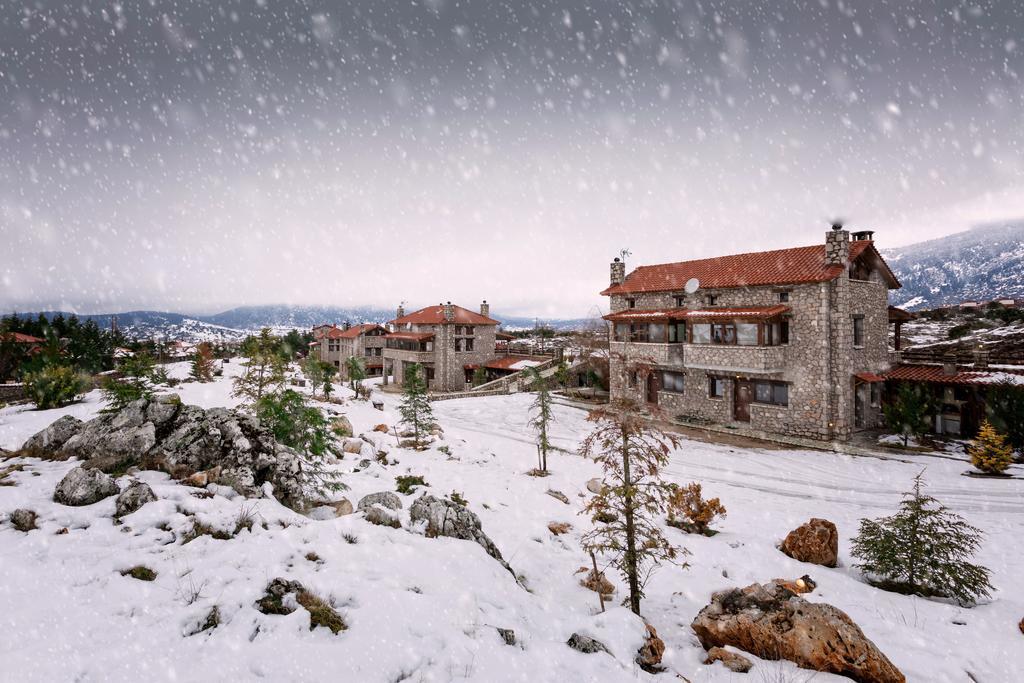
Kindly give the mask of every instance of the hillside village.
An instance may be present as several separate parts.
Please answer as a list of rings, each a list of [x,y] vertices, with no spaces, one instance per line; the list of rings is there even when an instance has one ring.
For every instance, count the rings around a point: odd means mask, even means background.
[[[475,309],[444,303],[407,312],[400,305],[387,323],[336,320],[278,337],[268,329],[237,344],[161,345],[99,334],[91,347],[76,326],[2,332],[8,381],[0,410],[0,531],[9,629],[47,634],[4,652],[4,667],[23,680],[124,678],[144,660],[164,678],[195,678],[215,669],[234,678],[369,680],[737,680],[747,670],[754,680],[1011,681],[1021,666],[1024,602],[1013,588],[1024,567],[1015,547],[1024,530],[1024,471],[1019,414],[1024,368],[988,352],[926,354],[905,339],[921,319],[887,303],[900,284],[868,232],[850,233],[837,224],[818,245],[633,268],[615,258],[602,292],[610,301],[603,328],[541,343],[501,331],[485,300]],[[871,521],[887,518],[916,496],[933,495],[961,539],[939,575],[908,579],[872,560]],[[32,583],[53,586],[45,595],[22,589]],[[641,538],[620,523],[624,515],[640,526]]]

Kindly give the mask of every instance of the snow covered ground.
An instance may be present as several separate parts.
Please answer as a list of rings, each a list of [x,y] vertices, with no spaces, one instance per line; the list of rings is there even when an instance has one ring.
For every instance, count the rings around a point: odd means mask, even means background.
[[[204,500],[159,472],[139,472],[160,498],[115,526],[112,498],[78,509],[51,502],[54,486],[75,463],[23,460],[24,470],[10,475],[16,486],[0,487],[0,520],[17,507],[38,511],[40,529],[24,535],[0,521],[0,626],[0,680],[147,680],[548,681],[674,680],[677,672],[691,681],[840,681],[838,677],[799,670],[790,663],[758,661],[747,678],[701,662],[703,652],[688,625],[715,589],[811,574],[819,586],[808,598],[843,608],[911,681],[1016,681],[1024,665],[1024,638],[1016,627],[1024,612],[1024,481],[964,478],[962,461],[899,453],[870,458],[804,451],[744,448],[685,440],[672,457],[668,477],[683,484],[696,479],[730,511],[712,539],[667,528],[668,537],[691,551],[690,568],[663,567],[649,583],[643,611],[665,641],[668,673],[654,678],[632,663],[642,637],[640,621],[617,605],[625,586],[616,575],[616,607],[601,615],[595,594],[579,586],[575,571],[589,562],[577,542],[589,524],[581,514],[588,479],[600,475],[597,465],[566,452],[550,456],[550,478],[528,477],[536,455],[527,421],[528,394],[438,402],[433,406],[451,453],[401,451],[389,436],[393,466],[375,464],[357,473],[357,455],[342,460],[350,501],[375,491],[394,491],[396,475],[422,474],[434,495],[462,494],[513,569],[526,578],[524,589],[476,544],[373,526],[356,514],[321,522],[302,516],[269,499],[249,500],[219,494]],[[994,598],[974,609],[883,592],[865,584],[852,566],[849,544],[860,518],[888,515],[923,466],[933,494],[987,533],[979,559],[993,571]],[[252,606],[275,576],[297,580],[334,603],[350,627],[340,634],[310,629],[304,609],[287,616],[263,615]],[[814,515],[831,519],[841,531],[840,565],[836,570],[795,562],[774,547],[786,533]],[[40,413],[18,405],[0,410],[0,447],[11,449],[64,413],[87,419],[103,407],[95,392],[80,404]],[[361,401],[328,407],[348,415],[358,433],[396,422],[398,397],[382,393],[384,413]],[[182,401],[208,407],[232,404],[229,376],[240,367],[235,360],[216,383],[177,386]],[[584,411],[558,405],[553,437],[556,446],[573,452],[589,428]],[[179,539],[193,515],[216,528],[232,530],[240,511],[253,511],[258,524],[226,541],[205,536],[183,545]],[[608,644],[614,656],[577,654],[564,644],[573,631],[591,635]],[[159,572],[151,584],[124,576],[119,572],[141,563]],[[215,630],[192,634],[215,604],[223,621]],[[515,629],[520,645],[505,646],[494,627]],[[552,520],[572,523],[569,534],[554,537],[546,527]],[[569,506],[546,494],[549,488],[566,493]],[[418,493],[403,497],[405,513]],[[173,374],[188,374],[181,363]]]

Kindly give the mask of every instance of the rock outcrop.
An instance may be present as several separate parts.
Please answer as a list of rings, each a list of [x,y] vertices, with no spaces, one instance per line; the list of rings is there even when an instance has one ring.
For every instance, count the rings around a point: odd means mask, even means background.
[[[768,660],[784,659],[793,662],[801,668],[838,674],[863,683],[904,683],[904,676],[844,612],[828,604],[809,602],[778,584],[753,584],[741,589],[732,589],[715,593],[710,604],[703,608],[691,624],[704,648],[732,646]]]
[[[655,628],[649,624],[645,624],[647,632],[644,643],[639,650],[635,659],[638,665],[645,671],[649,673],[657,673],[663,670],[661,663],[665,650],[665,645],[662,639],[659,637]]]
[[[134,513],[147,503],[156,501],[157,499],[154,493],[149,485],[138,481],[134,481],[119,494],[115,502],[115,517],[122,517]]]
[[[133,402],[121,410],[105,414],[78,426],[63,418],[27,441],[26,448],[45,443],[55,446],[55,458],[77,457],[83,460],[84,469],[120,473],[131,467],[162,470],[183,481],[195,474],[217,472],[217,483],[230,487],[244,496],[259,496],[265,483],[272,483],[274,496],[285,505],[300,509],[308,504],[304,483],[304,460],[295,451],[276,442],[271,431],[261,426],[256,418],[240,411],[223,408],[202,409],[196,406],[183,405],[178,397],[172,394]],[[63,442],[60,438],[73,431]]]
[[[601,652],[611,654],[607,647],[599,641],[593,638],[577,633],[573,633],[566,643],[569,647],[585,654],[591,654]]]
[[[490,556],[498,561],[514,576],[514,573],[490,538],[484,533],[479,519],[475,513],[452,501],[424,494],[410,506],[410,517],[413,523],[426,522],[426,534],[429,538],[442,536],[472,541],[480,545]]]
[[[110,496],[118,494],[119,489],[114,479],[110,476],[98,470],[81,467],[76,467],[68,472],[58,484],[54,493],[54,500],[59,503],[71,506],[82,506],[92,504]]]
[[[795,529],[788,534],[781,545],[780,550],[787,555],[799,561],[811,563],[829,567],[836,567],[838,562],[838,532],[835,524],[828,520],[817,518],[813,518],[806,523]]]
[[[57,453],[69,439],[77,434],[82,428],[84,424],[81,420],[69,415],[65,415],[31,437],[24,444],[21,450],[25,455],[42,454],[50,454]],[[66,459],[66,455],[60,459]]]
[[[376,505],[380,505],[391,510],[398,510],[403,508],[401,499],[397,494],[387,491],[383,491],[365,495],[358,501],[357,510],[364,512],[368,510]]]

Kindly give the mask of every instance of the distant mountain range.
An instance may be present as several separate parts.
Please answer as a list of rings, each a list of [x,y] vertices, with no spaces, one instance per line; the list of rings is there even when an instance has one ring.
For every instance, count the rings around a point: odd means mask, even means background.
[[[157,337],[172,340],[198,341],[211,340],[239,340],[254,331],[267,327],[279,332],[291,329],[307,330],[318,324],[373,322],[384,323],[394,318],[395,311],[370,307],[328,307],[281,305],[239,307],[211,315],[194,315],[157,311],[135,311],[101,314],[77,314],[80,320],[94,320],[103,328],[109,328],[115,316],[119,327],[127,336],[142,339]],[[491,314],[502,323],[503,329],[510,330],[533,328],[538,319]],[[577,329],[589,321],[585,319],[539,319],[541,324],[560,330]],[[69,311],[46,311],[41,313],[48,318],[58,315],[71,316]],[[24,317],[37,317],[40,312],[18,313]]]
[[[1024,298],[1024,220],[977,226],[964,232],[894,249],[882,250],[882,254],[903,285],[902,289],[891,292],[892,303],[912,311],[969,301],[989,301],[999,298]]]

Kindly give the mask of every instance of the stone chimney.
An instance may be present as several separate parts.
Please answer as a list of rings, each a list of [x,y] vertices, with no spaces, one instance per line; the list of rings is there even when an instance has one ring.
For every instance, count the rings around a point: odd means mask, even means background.
[[[405,313],[404,306],[400,303],[396,311],[396,319],[399,318],[404,317]]]
[[[955,354],[946,354],[942,356],[943,367],[943,376],[953,376],[957,374],[957,358]]]
[[[348,330],[352,327],[350,321],[346,320],[343,324],[343,330]]]
[[[989,351],[980,346],[974,350],[974,367],[977,369],[987,369],[989,365]]]
[[[489,305],[487,301],[483,300],[480,306],[480,315],[485,317],[489,317]]]
[[[835,224],[830,231],[826,233],[825,251],[826,265],[839,265],[847,267],[849,259],[849,251],[850,233],[842,228],[842,224]]]
[[[450,301],[443,305],[443,312],[444,318],[446,322],[450,322],[454,321],[455,317],[454,307]]]
[[[612,286],[623,283],[625,276],[625,263],[620,258],[616,257],[610,265],[610,283]]]

